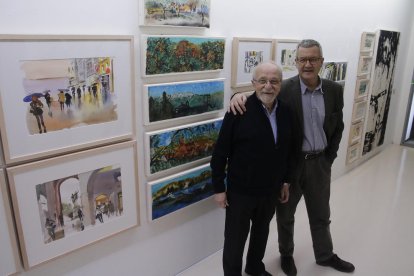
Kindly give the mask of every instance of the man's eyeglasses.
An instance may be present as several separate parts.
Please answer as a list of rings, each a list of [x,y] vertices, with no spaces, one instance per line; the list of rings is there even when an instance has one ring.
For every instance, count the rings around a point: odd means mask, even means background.
[[[279,80],[275,80],[277,79],[272,80],[260,79],[259,80],[253,79],[253,81],[259,83],[261,85],[265,85],[269,82],[272,85],[278,85],[282,82]]]
[[[300,63],[301,64],[306,64],[309,60],[309,63],[313,65],[315,64],[323,58],[320,57],[305,57],[301,58],[296,58],[296,62]]]

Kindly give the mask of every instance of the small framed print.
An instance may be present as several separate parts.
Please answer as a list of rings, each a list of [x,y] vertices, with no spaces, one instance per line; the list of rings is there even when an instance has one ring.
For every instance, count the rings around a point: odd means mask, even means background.
[[[363,32],[361,36],[361,40],[360,51],[362,53],[367,53],[370,55],[371,55],[374,49],[375,44],[376,34],[373,32]]]
[[[374,59],[370,56],[360,56],[357,75],[359,76],[363,76],[368,75],[370,74],[373,60]]]
[[[369,93],[370,83],[370,79],[364,78],[358,78],[356,84],[354,100],[359,100],[367,97],[368,93]]]
[[[364,101],[355,102],[353,108],[352,118],[352,122],[356,122],[362,120],[366,115],[367,105],[368,101],[366,100],[362,100]]]
[[[347,154],[346,163],[349,164],[350,164],[360,158],[361,154],[361,143],[357,143],[357,144],[352,145],[348,147]]]
[[[99,148],[7,168],[13,204],[23,261],[25,269],[32,267],[136,226],[139,222],[136,162],[136,141],[129,141]]]
[[[276,63],[281,66],[283,75],[283,80],[294,76],[298,73],[296,66],[296,56],[297,46],[300,40],[290,39],[276,39]]]
[[[265,61],[274,60],[275,56],[275,39],[257,38],[248,38],[234,37],[232,44],[232,69],[231,86],[236,92],[249,91],[253,89],[253,86],[251,82],[253,69],[260,63]]]
[[[362,134],[363,130],[364,122],[362,121],[359,122],[351,124],[349,138],[349,145],[351,145],[361,141]]]
[[[154,181],[148,183],[147,190],[147,201],[149,205],[147,208],[149,220],[155,220],[199,202],[212,196],[214,193],[211,177],[211,169],[209,163],[201,166]]]

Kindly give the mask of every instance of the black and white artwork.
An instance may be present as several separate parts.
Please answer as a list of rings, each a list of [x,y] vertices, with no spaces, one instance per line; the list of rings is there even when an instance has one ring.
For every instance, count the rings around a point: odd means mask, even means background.
[[[397,56],[397,52],[400,34],[399,32],[380,30],[379,33],[377,47],[374,55],[375,59],[374,71],[372,77],[371,83],[372,87],[371,93],[368,98],[369,100],[369,105],[367,119],[367,125],[365,131],[364,138],[363,155],[370,152],[375,148],[383,144],[384,140],[390,104],[391,99],[395,68]]]

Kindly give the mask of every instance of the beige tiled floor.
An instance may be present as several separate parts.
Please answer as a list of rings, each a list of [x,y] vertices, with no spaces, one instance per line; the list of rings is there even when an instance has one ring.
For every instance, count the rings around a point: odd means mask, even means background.
[[[356,267],[355,272],[351,275],[372,276],[414,276],[414,259],[413,255],[414,243],[414,149],[395,145],[391,145],[379,154],[352,171],[332,182],[331,195],[331,229],[334,245],[334,250],[341,258],[353,262]],[[295,251],[294,256],[298,271],[298,275],[309,276],[317,276],[346,275],[329,268],[319,266],[315,264],[304,202],[301,200],[296,216],[295,237]],[[222,251],[219,251],[179,274],[181,276],[213,276],[222,275],[221,259]],[[277,237],[274,219],[271,225],[271,232],[265,258],[266,269],[274,275],[284,275],[280,268],[277,247]]]

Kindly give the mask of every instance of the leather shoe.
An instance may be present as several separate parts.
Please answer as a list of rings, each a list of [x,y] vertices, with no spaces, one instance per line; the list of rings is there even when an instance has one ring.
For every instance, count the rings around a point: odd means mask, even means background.
[[[289,276],[293,276],[297,275],[297,271],[294,260],[292,256],[281,256],[281,267],[284,273]]]
[[[341,259],[335,254],[332,257],[327,260],[323,261],[319,261],[315,262],[319,265],[324,266],[329,266],[339,271],[349,273],[353,272],[355,269],[354,265]]]
[[[245,271],[247,275],[254,276],[272,276],[272,274],[268,273],[270,272],[264,271],[258,274],[250,273],[249,273],[246,271]]]

